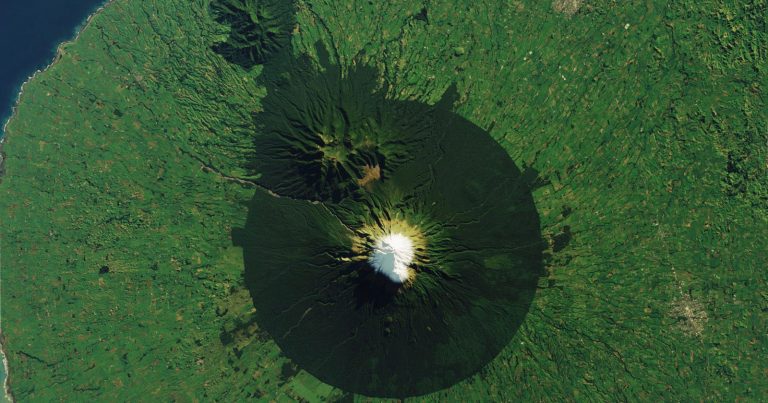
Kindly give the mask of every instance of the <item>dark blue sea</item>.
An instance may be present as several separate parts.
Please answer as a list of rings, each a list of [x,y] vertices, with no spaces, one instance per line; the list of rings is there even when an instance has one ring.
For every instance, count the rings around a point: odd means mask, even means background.
[[[104,0],[0,0],[0,129],[10,115],[21,85],[35,70],[43,68],[49,64],[53,58],[58,44],[73,37],[90,14],[105,2]],[[4,135],[0,131],[0,138]]]

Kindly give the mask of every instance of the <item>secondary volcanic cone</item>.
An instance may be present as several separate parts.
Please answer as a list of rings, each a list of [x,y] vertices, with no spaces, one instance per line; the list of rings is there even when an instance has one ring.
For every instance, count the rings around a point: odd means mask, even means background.
[[[351,196],[365,194],[378,182],[385,180],[395,168],[415,157],[418,149],[424,148],[429,140],[429,116],[435,112],[427,105],[415,102],[397,102],[386,98],[383,93],[377,91],[378,73],[372,68],[360,67],[345,73],[340,66],[329,63],[329,57],[324,47],[318,45],[317,50],[319,61],[315,62],[307,57],[272,59],[261,78],[270,93],[262,102],[263,111],[255,117],[260,130],[254,137],[254,153],[250,167],[259,177],[259,183],[281,195],[311,200],[336,202]],[[323,71],[317,71],[317,62],[323,66]]]
[[[257,117],[267,130],[256,138],[254,165],[262,175],[261,184],[291,197],[278,197],[260,190],[254,195],[245,228],[236,237],[243,249],[247,284],[251,292],[259,325],[270,333],[286,355],[319,379],[343,389],[374,396],[401,397],[426,393],[452,385],[478,371],[509,342],[528,310],[542,267],[542,247],[538,217],[528,185],[509,156],[484,130],[443,107],[408,101],[390,101],[378,92],[347,91],[343,88],[370,88],[370,72],[349,71],[342,77],[340,70],[326,65],[322,73],[295,67],[309,64],[282,66],[296,87],[287,91],[288,81],[267,81],[280,86],[269,86],[264,115]],[[323,137],[341,141],[347,156],[344,164],[327,165],[314,140]],[[372,163],[381,167],[380,176],[374,181],[361,182]],[[341,99],[349,93],[355,103]],[[285,121],[275,120],[284,111]]]

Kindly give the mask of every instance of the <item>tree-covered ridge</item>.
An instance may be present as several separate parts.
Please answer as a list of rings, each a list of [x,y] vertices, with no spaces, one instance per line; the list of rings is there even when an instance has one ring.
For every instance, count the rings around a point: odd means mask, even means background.
[[[265,62],[270,55],[281,50],[289,43],[291,34],[295,25],[295,9],[293,0],[216,0],[211,2],[210,10],[215,19],[220,23],[229,25],[231,29],[227,41],[215,44],[213,49],[231,61],[244,67],[248,67]]]

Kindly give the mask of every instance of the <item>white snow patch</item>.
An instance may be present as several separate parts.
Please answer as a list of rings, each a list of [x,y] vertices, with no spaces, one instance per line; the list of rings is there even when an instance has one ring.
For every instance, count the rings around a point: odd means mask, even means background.
[[[392,281],[398,283],[404,283],[409,277],[409,267],[413,260],[414,256],[413,243],[409,238],[399,233],[390,233],[377,240],[371,255],[368,260],[375,270],[386,276]]]

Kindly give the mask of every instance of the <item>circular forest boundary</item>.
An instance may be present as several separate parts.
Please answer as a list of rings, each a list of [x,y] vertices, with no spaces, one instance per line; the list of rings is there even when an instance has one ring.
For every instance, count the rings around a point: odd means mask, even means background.
[[[290,178],[291,165],[278,172],[264,168],[282,162],[262,158],[255,136],[268,133],[279,80],[302,85],[269,65],[283,56],[321,77],[337,69],[339,77],[367,76],[363,81],[382,103],[436,108],[489,139],[488,148],[503,153],[535,207],[541,257],[526,314],[489,359],[455,381],[416,390],[422,400],[575,400],[584,399],[756,400],[767,393],[765,370],[767,321],[768,139],[765,1],[581,2],[493,1],[474,6],[463,1],[423,2],[300,1],[291,15],[269,13],[257,36],[232,36],[249,21],[235,19],[210,1],[115,0],[99,13],[73,43],[61,46],[58,61],[27,84],[6,130],[4,172],[0,186],[0,234],[2,238],[2,342],[9,362],[11,392],[19,401],[201,399],[239,400],[244,398],[327,400],[362,399],[353,391],[384,395],[411,395],[407,392],[379,392],[325,377],[304,354],[274,336],[282,324],[264,321],[270,298],[259,299],[248,264],[249,227],[264,218],[253,205],[301,205],[307,215],[344,223],[348,200],[363,191],[375,174],[346,178],[329,194],[272,178]],[[328,154],[356,161],[399,161],[398,145],[387,155],[333,147]],[[255,42],[260,52],[241,53]],[[260,150],[277,146],[267,140]]]

